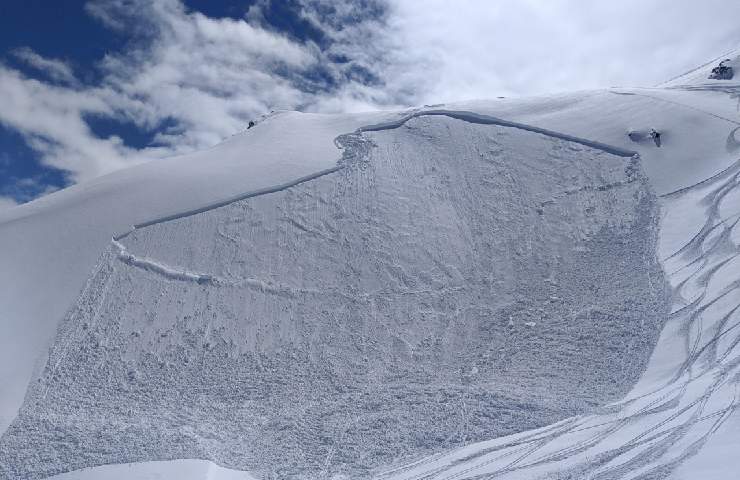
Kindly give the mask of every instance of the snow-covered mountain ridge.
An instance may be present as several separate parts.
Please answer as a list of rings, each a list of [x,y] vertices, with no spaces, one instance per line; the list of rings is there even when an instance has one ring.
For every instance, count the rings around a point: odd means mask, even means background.
[[[197,458],[252,472],[258,477],[355,476],[462,478],[487,474],[515,478],[664,478],[709,468],[702,459],[722,449],[711,442],[732,434],[737,380],[733,326],[737,322],[738,166],[740,122],[732,84],[701,88],[672,82],[669,88],[605,90],[531,99],[483,101],[398,112],[337,116],[281,113],[208,152],[126,170],[3,213],[0,230],[4,268],[0,274],[0,301],[8,309],[1,326],[12,340],[3,345],[1,411],[10,427],[0,441],[0,472],[10,478],[45,478],[50,474],[102,464]],[[663,145],[629,140],[628,130],[660,129]],[[666,297],[659,258],[674,293]],[[551,427],[475,443],[555,422]],[[407,466],[407,459],[430,453],[435,455]],[[383,472],[383,466],[400,462],[404,467]]]

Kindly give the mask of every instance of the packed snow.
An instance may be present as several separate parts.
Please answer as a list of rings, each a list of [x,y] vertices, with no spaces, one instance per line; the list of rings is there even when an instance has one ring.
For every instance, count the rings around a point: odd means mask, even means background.
[[[0,478],[134,478],[241,478],[322,478],[341,476],[383,479],[454,478],[723,478],[740,468],[737,406],[740,380],[740,122],[737,81],[707,79],[716,61],[656,88],[619,88],[527,99],[481,101],[396,112],[335,116],[280,113],[207,152],[136,167],[0,213],[0,302],[5,308],[0,365],[0,432]]]
[[[338,139],[345,152],[338,171],[283,190],[238,201],[210,211],[160,221],[115,239],[59,331],[46,367],[27,395],[25,406],[0,443],[9,477],[35,478],[89,465],[173,458],[209,458],[228,466],[283,478],[342,474],[357,478],[384,464],[477,440],[528,429],[588,411],[625,393],[643,370],[667,312],[668,301],[655,251],[658,205],[630,152],[609,152],[525,129],[429,115]],[[540,328],[526,328],[534,318]]]
[[[0,384],[0,433],[11,422],[21,404],[35,367],[45,362],[45,354],[63,316],[75,300],[101,253],[110,244],[110,238],[128,232],[132,227],[152,220],[194,211],[296,182],[335,167],[341,155],[334,143],[336,136],[368,123],[394,118],[397,114],[380,114],[336,116],[280,112],[269,117],[255,127],[209,150],[190,155],[145,164],[80,184],[15,208],[0,210],[0,304],[4,308],[0,320]]]
[[[231,470],[218,466],[209,461],[201,460],[186,459],[184,460],[157,461],[110,465],[88,468],[49,477],[48,480],[170,480],[257,480],[247,472]]]

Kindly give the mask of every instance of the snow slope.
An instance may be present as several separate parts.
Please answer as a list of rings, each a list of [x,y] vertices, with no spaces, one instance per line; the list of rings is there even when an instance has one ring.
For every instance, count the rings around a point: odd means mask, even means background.
[[[285,112],[273,115],[253,128],[209,150],[186,156],[142,165],[77,185],[30,203],[0,212],[0,304],[3,310],[0,316],[0,384],[0,431],[5,431],[20,405],[37,360],[45,362],[44,355],[61,319],[76,297],[100,254],[110,242],[110,237],[129,231],[133,225],[147,222],[153,219],[195,210],[240,196],[257,193],[335,168],[340,154],[333,142],[336,137],[363,124],[390,118],[395,115],[328,116]]]
[[[699,71],[655,89],[623,88],[530,99],[483,101],[429,108],[447,119],[415,118],[404,126],[419,138],[418,149],[446,138],[446,143],[459,142],[457,122],[492,130],[515,121],[525,137],[506,146],[505,152],[517,152],[539,134],[556,134],[566,151],[584,149],[590,159],[594,147],[607,145],[612,154],[636,150],[653,190],[660,194],[663,214],[658,252],[671,283],[673,309],[645,372],[629,394],[598,411],[570,417],[539,429],[475,443],[482,436],[460,437],[463,448],[441,451],[410,464],[374,454],[374,440],[354,451],[400,465],[388,470],[376,468],[378,478],[469,478],[485,474],[503,478],[677,478],[724,478],[727,471],[736,471],[735,456],[722,455],[737,450],[738,318],[738,244],[740,128],[738,84],[704,82]],[[70,396],[85,370],[70,370],[63,345],[55,341],[50,356],[72,376],[51,376],[45,353],[60,326],[59,339],[69,334],[68,325],[101,327],[87,336],[105,333],[120,307],[131,306],[134,316],[151,314],[149,293],[186,284],[204,291],[229,278],[203,262],[209,240],[189,233],[190,221],[211,225],[212,234],[245,235],[221,214],[270,197],[253,195],[270,192],[291,196],[339,184],[358,189],[368,180],[348,175],[333,139],[364,126],[367,135],[388,153],[361,164],[392,160],[409,139],[388,140],[380,130],[397,129],[410,112],[335,117],[285,113],[268,118],[264,123],[212,150],[188,157],[144,165],[63,191],[31,204],[0,213],[0,304],[5,308],[0,327],[5,334],[0,352],[0,430],[15,417],[37,363],[38,382],[29,389],[25,411],[41,408],[43,423],[32,423],[19,416],[18,425],[33,426],[39,430],[16,429],[3,436],[0,464],[17,477],[19,459],[41,453],[38,441],[51,433],[60,418],[41,392],[48,392],[60,399],[100,399],[84,389],[79,397]],[[108,265],[124,271],[118,282],[146,276],[169,279],[142,291],[140,304],[123,293],[109,297],[94,280]],[[79,439],[87,449],[83,460],[45,459],[36,471],[54,471],[54,460],[73,469],[74,462],[125,461],[126,452],[117,451],[112,441],[98,446],[74,425],[66,440]],[[663,146],[631,142],[626,132],[650,127],[663,131]],[[248,270],[236,272],[239,291],[268,291],[276,285],[258,281]],[[93,319],[83,308],[92,294],[111,302],[110,313]],[[213,459],[212,439],[181,431]],[[154,332],[142,328],[130,332],[152,346]],[[129,478],[146,478],[149,463],[139,463]],[[571,408],[556,398],[556,418]],[[194,458],[190,452],[163,452],[171,458]],[[507,166],[529,156],[504,154]],[[119,370],[139,382],[137,369]],[[360,194],[348,199],[361,212]],[[537,328],[538,321],[527,321],[521,329]],[[109,475],[112,467],[102,467],[95,475]],[[94,344],[77,342],[77,353]],[[95,429],[95,416],[81,426]],[[458,378],[470,381],[473,367]],[[121,341],[120,331],[103,337]],[[464,159],[487,153],[473,150]],[[411,257],[408,265],[419,265],[419,257]],[[574,153],[580,165],[590,161]],[[469,188],[463,182],[448,191]],[[424,156],[405,154],[413,162]],[[274,274],[272,262],[263,272]],[[548,419],[534,415],[536,424]],[[294,189],[285,188],[311,178]],[[435,234],[422,245],[437,241]],[[542,231],[529,239],[542,239]],[[74,473],[65,478],[85,478]]]
[[[714,59],[692,70],[660,84],[659,87],[668,88],[686,88],[710,86],[719,87],[730,85],[737,85],[740,81],[740,49],[734,49]],[[717,80],[709,78],[712,70],[715,67],[725,60],[724,65],[734,68],[735,77],[731,80]]]
[[[656,256],[657,203],[630,152],[508,125],[470,113],[435,112],[339,138],[344,152],[340,170],[287,189],[234,202],[220,208],[142,226],[114,240],[60,330],[46,368],[29,391],[20,414],[0,443],[9,478],[39,478],[56,472],[98,464],[174,458],[207,458],[266,477],[296,478],[338,474],[367,477],[371,468],[468,442],[534,427],[587,411],[626,392],[643,369],[668,309]]]
[[[48,477],[51,480],[163,480],[167,479],[180,480],[255,480],[254,477],[245,472],[226,469],[215,465],[211,462],[202,460],[174,460],[170,461],[157,461],[128,464],[106,465]]]
[[[740,305],[740,265],[738,253],[740,242],[740,165],[740,161],[721,174],[684,190],[663,197],[664,213],[660,250],[673,290],[672,312],[648,367],[637,386],[622,400],[605,407],[603,413],[573,418],[540,430],[472,445],[384,473],[378,478],[397,479],[426,478],[476,478],[482,475],[510,479],[553,478],[641,479],[646,478],[727,478],[740,467],[736,455],[721,456],[725,453],[739,451],[737,413],[740,390],[740,338],[738,329]]]

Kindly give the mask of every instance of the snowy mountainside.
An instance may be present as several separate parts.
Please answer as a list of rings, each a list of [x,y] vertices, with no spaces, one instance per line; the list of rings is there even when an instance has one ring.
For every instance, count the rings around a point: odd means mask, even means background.
[[[333,116],[282,112],[269,117],[257,126],[206,151],[141,165],[74,186],[27,204],[0,212],[0,247],[3,267],[0,271],[0,304],[4,308],[0,320],[0,330],[9,333],[0,340],[0,379],[4,388],[0,390],[0,431],[4,431],[16,413],[37,363],[45,363],[45,354],[61,319],[79,293],[102,251],[109,245],[111,237],[127,232],[135,225],[174,214],[180,214],[297,181],[335,167],[341,155],[334,144],[335,137],[364,124],[385,120],[397,116],[384,114]]]
[[[383,465],[472,441],[533,428],[590,410],[623,394],[636,381],[659,334],[668,304],[655,251],[658,207],[635,157],[618,156],[578,143],[517,128],[477,124],[437,114],[339,139],[345,154],[338,171],[272,194],[253,197],[205,212],[141,227],[113,242],[79,300],[63,322],[45,369],[27,394],[25,404],[0,444],[10,478],[34,478],[92,465],[172,458],[205,458],[264,477],[296,478],[343,474],[356,479]]]
[[[736,466],[738,419],[738,250],[740,242],[740,122],[737,81],[703,81],[699,70],[658,88],[618,88],[534,98],[479,101],[398,112],[335,116],[282,113],[206,152],[128,169],[0,214],[0,330],[0,381],[0,440],[0,478],[117,478],[228,478],[348,475],[381,478],[725,478]],[[659,129],[663,143],[633,142],[627,132]],[[665,291],[660,261],[671,290]]]
[[[740,83],[740,49],[734,49],[690,71],[669,80],[659,85],[659,87],[670,88],[694,88],[709,87],[713,86],[721,88],[723,85],[732,84],[736,85]],[[735,71],[732,79],[722,79],[712,78],[712,70],[721,64],[731,68]]]
[[[664,213],[659,251],[671,284],[673,303],[672,310],[646,370],[633,390],[621,400],[608,405],[598,414],[578,416],[545,428],[471,445],[382,472],[377,479],[447,478],[562,479],[721,479],[730,478],[740,467],[736,453],[740,447],[738,407],[740,398],[740,338],[738,332],[740,305],[740,200],[740,161],[718,175],[662,198]]]

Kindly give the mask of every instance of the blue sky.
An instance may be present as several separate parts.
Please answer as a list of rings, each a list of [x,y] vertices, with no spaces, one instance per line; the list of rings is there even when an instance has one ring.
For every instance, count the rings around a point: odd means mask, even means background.
[[[7,65],[21,71],[26,75],[35,76],[38,72],[11,54],[15,49],[30,48],[44,56],[73,59],[82,72],[94,73],[94,64],[109,51],[117,48],[116,38],[97,22],[83,14],[84,1],[51,2],[40,0],[32,0],[24,2],[2,2],[0,8],[0,50]],[[9,197],[19,202],[28,201],[48,191],[66,186],[70,182],[64,170],[45,167],[41,162],[41,158],[28,146],[19,132],[0,123],[0,196]],[[91,42],[92,37],[97,41]]]
[[[274,109],[334,112],[388,108],[475,98],[533,94],[616,85],[650,85],[671,77],[740,44],[740,2],[729,0],[625,0],[618,2],[584,2],[573,0],[462,0],[458,2],[435,0],[81,0],[0,1],[0,208],[33,199],[69,185],[139,163],[208,147],[243,129],[249,120]]]

